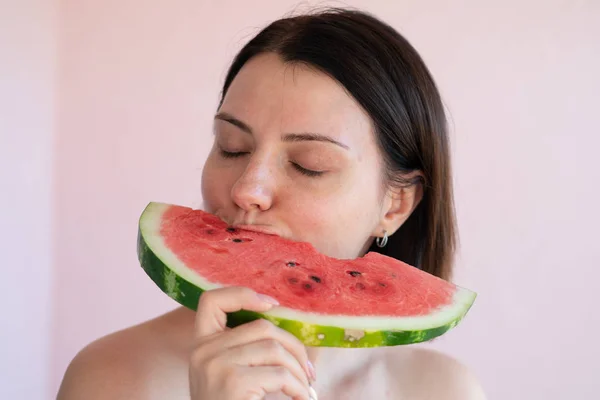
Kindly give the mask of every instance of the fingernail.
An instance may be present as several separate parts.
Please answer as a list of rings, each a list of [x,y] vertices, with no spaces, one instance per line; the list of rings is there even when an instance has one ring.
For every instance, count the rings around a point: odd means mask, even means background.
[[[313,365],[310,361],[307,361],[307,365],[309,373],[309,377],[310,377],[312,381],[316,381],[316,373],[315,369]]]
[[[279,305],[279,302],[275,299],[269,296],[262,294],[257,294],[257,296],[260,300],[269,304],[275,305]]]
[[[312,386],[309,386],[309,396],[310,400],[318,400],[318,397],[315,390]]]

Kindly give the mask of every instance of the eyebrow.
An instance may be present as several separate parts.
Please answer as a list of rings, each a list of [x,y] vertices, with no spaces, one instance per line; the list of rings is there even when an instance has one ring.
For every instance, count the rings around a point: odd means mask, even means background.
[[[331,143],[345,149],[349,149],[349,146],[334,139],[329,136],[317,133],[310,133],[307,132],[303,133],[288,133],[283,136],[282,141],[287,142],[314,141]],[[227,122],[235,126],[244,132],[252,135],[253,131],[249,125],[228,113],[224,112],[220,112],[216,114],[215,119]]]

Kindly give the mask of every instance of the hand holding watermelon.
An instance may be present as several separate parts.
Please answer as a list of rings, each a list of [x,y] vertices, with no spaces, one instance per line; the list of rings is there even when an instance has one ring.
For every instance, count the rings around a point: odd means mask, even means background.
[[[261,399],[269,393],[281,392],[295,400],[309,400],[309,378],[311,374],[308,364],[308,356],[304,345],[293,335],[275,326],[271,322],[261,319],[230,329],[226,327],[227,313],[244,309],[259,312],[267,311],[277,304],[275,300],[263,295],[257,295],[253,290],[237,287],[230,287],[204,292],[200,299],[196,316],[196,329],[197,345],[191,355],[189,374],[190,382],[190,391],[192,400],[232,400]]]

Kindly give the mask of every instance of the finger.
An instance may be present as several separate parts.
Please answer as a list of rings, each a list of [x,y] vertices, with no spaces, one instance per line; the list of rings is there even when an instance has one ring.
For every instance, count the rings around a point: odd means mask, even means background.
[[[307,391],[309,386],[309,380],[305,369],[294,356],[277,341],[273,339],[265,339],[248,344],[241,345],[230,349],[226,354],[227,360],[244,367],[249,366],[281,366],[289,370],[301,383],[302,381]]]
[[[294,400],[310,400],[310,394],[309,389],[288,370],[284,367],[278,366],[266,366],[262,367],[246,367],[243,371],[244,386],[250,387],[251,393],[261,399],[269,393],[281,392]]]
[[[267,339],[273,340],[279,343],[288,352],[295,358],[308,377],[312,376],[308,364],[308,356],[306,348],[294,335],[276,326],[269,321],[263,319],[259,319],[254,321],[241,325],[224,333],[214,344],[216,348],[228,347],[230,348]]]
[[[205,337],[225,330],[227,318],[226,313],[238,311],[243,309],[251,311],[264,312],[270,309],[275,305],[276,301],[263,295],[257,293],[249,288],[237,287],[228,287],[205,291],[200,297],[197,310],[195,324],[195,332],[197,337]]]

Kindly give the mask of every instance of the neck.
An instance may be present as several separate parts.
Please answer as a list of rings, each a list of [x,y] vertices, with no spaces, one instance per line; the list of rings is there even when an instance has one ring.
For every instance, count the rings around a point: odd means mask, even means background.
[[[368,366],[375,363],[380,358],[380,349],[353,349],[337,348],[315,347],[307,347],[308,357],[315,367],[317,376],[317,386],[323,390],[330,387],[338,385],[341,381],[353,376],[359,376],[364,373]]]

